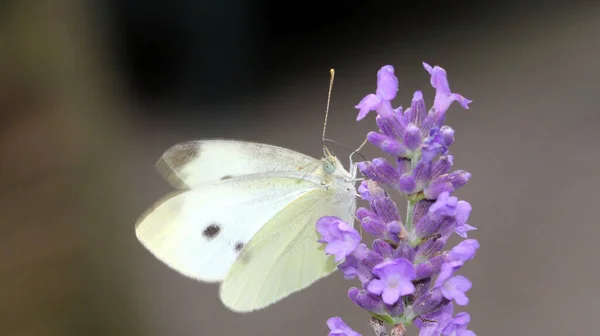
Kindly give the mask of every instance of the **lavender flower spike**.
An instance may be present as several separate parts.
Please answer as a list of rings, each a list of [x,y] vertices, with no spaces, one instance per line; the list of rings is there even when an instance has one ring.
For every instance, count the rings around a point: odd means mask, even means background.
[[[322,217],[315,225],[321,237],[320,242],[326,244],[325,253],[334,257],[343,275],[348,280],[358,279],[360,284],[347,290],[349,299],[371,316],[369,323],[377,335],[389,335],[386,330],[391,328],[391,335],[404,336],[408,324],[414,324],[420,329],[419,336],[475,336],[474,332],[466,329],[471,317],[466,313],[460,313],[453,317],[454,304],[465,306],[470,301],[466,294],[473,284],[464,276],[455,274],[468,262],[473,259],[480,246],[478,241],[466,235],[476,228],[467,223],[472,209],[469,203],[453,195],[454,191],[468,183],[472,174],[463,170],[453,171],[454,158],[450,153],[450,148],[456,141],[456,131],[444,124],[447,112],[453,101],[467,110],[472,101],[451,91],[446,72],[443,68],[422,63],[431,76],[431,84],[436,91],[432,106],[428,111],[422,92],[415,91],[408,109],[392,108],[392,100],[396,98],[399,82],[391,65],[384,66],[377,72],[377,87],[374,93],[367,94],[356,106],[358,110],[357,120],[363,120],[372,110],[377,113],[375,120],[377,129],[367,134],[367,140],[388,156],[358,163],[357,167],[365,179],[358,188],[359,196],[369,204],[369,208],[358,208],[355,214],[364,231],[375,238],[369,247],[352,226],[335,217]],[[330,336],[357,336],[339,317],[329,319]],[[393,196],[406,197],[406,208],[401,212]],[[448,247],[447,243],[451,236],[461,239],[455,247]]]

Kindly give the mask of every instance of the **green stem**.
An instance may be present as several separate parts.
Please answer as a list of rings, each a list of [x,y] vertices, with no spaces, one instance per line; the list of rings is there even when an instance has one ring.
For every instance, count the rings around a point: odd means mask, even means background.
[[[416,204],[417,200],[413,199],[415,198],[410,196],[412,195],[407,195],[408,200],[407,201],[407,205],[405,225],[406,228],[409,232],[412,231],[413,225],[413,216],[414,208]],[[417,162],[420,158],[420,152],[415,152],[411,158],[410,163],[411,171],[413,171],[416,167]]]
[[[416,201],[414,200],[409,199],[407,202],[407,208],[406,213],[405,226],[408,231],[412,231],[413,225],[413,214],[416,203]]]

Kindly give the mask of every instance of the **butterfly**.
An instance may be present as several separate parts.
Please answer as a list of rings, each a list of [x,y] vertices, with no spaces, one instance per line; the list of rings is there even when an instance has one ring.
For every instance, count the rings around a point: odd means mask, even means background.
[[[332,273],[337,266],[332,257],[325,254],[316,229],[316,221],[325,215],[338,217],[348,223],[353,223],[356,204],[356,184],[357,167],[352,161],[352,157],[366,142],[366,138],[362,145],[350,155],[350,172],[345,169],[337,158],[323,145],[324,158],[317,159],[292,150],[271,145],[232,140],[204,140],[181,143],[169,148],[157,163],[158,171],[178,190],[156,203],[136,222],[136,237],[158,259],[183,275],[205,282],[221,282],[219,294],[224,305],[234,312],[248,312],[266,307]],[[332,69],[322,141],[325,144],[325,131],[334,74]]]
[[[231,140],[201,140],[177,144],[166,151],[157,164],[158,169],[169,182],[179,190],[160,201],[138,220],[136,227],[137,238],[154,256],[181,274],[205,282],[221,282],[220,299],[226,307],[237,312],[247,312],[263,308],[295,292],[332,273],[336,268],[333,258],[324,253],[315,225],[319,217],[336,216],[349,223],[354,222],[355,202],[355,167],[349,172],[345,170],[338,159],[325,149],[326,156],[319,160],[292,150],[271,145]]]

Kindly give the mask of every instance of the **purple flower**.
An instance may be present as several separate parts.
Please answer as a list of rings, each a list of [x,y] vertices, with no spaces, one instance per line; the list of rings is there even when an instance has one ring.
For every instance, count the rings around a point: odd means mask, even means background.
[[[374,132],[370,132],[366,135],[369,142],[380,148],[386,153],[392,156],[397,157],[405,156],[408,152],[408,150],[403,143],[389,136]]]
[[[412,151],[418,148],[421,144],[422,139],[421,138],[421,131],[419,127],[417,125],[410,123],[405,129],[404,133],[404,137],[403,141],[405,145],[408,149]]]
[[[361,336],[359,333],[353,330],[339,317],[333,317],[327,320],[327,325],[330,330],[329,336]]]
[[[398,80],[394,74],[394,68],[390,65],[382,67],[378,72],[377,77],[377,89],[376,94],[384,100],[388,100],[389,101],[394,99],[398,90]]]
[[[373,274],[379,278],[373,280],[368,284],[367,289],[370,292],[377,295],[382,295],[383,300],[386,304],[391,305],[395,304],[401,296],[413,293],[414,287],[412,280],[416,279],[416,274],[411,262],[404,259],[395,259],[397,260],[385,261],[383,262],[373,268]]]
[[[371,276],[371,269],[369,266],[371,259],[377,257],[376,253],[374,256],[373,252],[368,250],[365,244],[359,244],[355,250],[352,254],[347,256],[343,263],[338,265],[338,269],[342,271],[345,279],[351,279],[358,277],[361,283],[365,283]],[[379,259],[375,262],[380,262],[382,259]]]
[[[451,250],[449,254],[449,259],[452,261],[462,261],[462,262],[470,260],[474,258],[476,252],[480,245],[478,241],[474,239],[466,239],[453,248]]]
[[[316,222],[317,231],[321,234],[322,238],[319,242],[326,243],[325,252],[330,255],[335,255],[334,262],[340,262],[346,257],[354,252],[358,245],[361,239],[359,233],[347,223],[336,217],[322,217]]]
[[[359,104],[355,106],[360,110],[360,111],[358,115],[357,120],[362,120],[368,113],[369,112],[374,110],[378,108],[382,101],[382,98],[374,94],[369,94],[359,102]]]
[[[467,202],[458,200],[458,198],[451,196],[449,192],[445,191],[440,194],[435,202],[429,206],[428,213],[425,215],[419,214],[418,220],[416,224],[416,232],[418,236],[423,237],[431,235],[437,232],[446,239],[452,232],[456,232],[460,237],[467,238],[467,232],[476,229],[466,223],[471,210],[471,205]]]
[[[356,305],[365,310],[371,313],[378,314],[384,314],[384,304],[380,296],[371,293],[365,290],[361,290],[357,288],[353,287],[347,292],[349,297]]]
[[[471,205],[465,201],[459,201],[456,208],[456,212],[457,225],[455,231],[459,236],[463,238],[467,238],[467,232],[472,230],[476,230],[476,228],[466,223],[472,209]]]
[[[463,108],[468,109],[469,105],[472,101],[459,94],[451,93],[447,77],[446,71],[442,68],[438,66],[431,67],[428,63],[423,62],[424,67],[431,75],[431,84],[436,90],[436,94],[433,106],[437,112],[445,113],[453,101],[458,101]]]
[[[471,318],[469,314],[465,312],[461,312],[455,316],[443,330],[442,335],[447,336],[476,336],[474,332],[466,329],[469,322]]]
[[[372,244],[372,250],[382,257],[383,259],[387,260],[391,260],[394,256],[394,248],[387,242],[381,239],[375,239]]]
[[[452,319],[453,309],[453,304],[449,302],[443,305],[439,308],[429,313],[422,316],[418,317],[414,320],[414,324],[420,329],[419,336],[440,336],[445,327],[449,324]]]
[[[430,277],[441,270],[442,265],[447,261],[445,254],[436,254],[423,261],[420,261],[415,267],[416,272],[417,276],[417,279],[422,279]]]
[[[380,187],[377,182],[369,180],[362,182],[359,188],[359,194],[361,189],[363,190],[368,190],[369,197],[366,199],[374,213],[387,223],[393,221],[400,221],[400,215],[396,203],[390,198],[383,188]]]
[[[426,198],[431,199],[437,199],[439,195],[445,192],[451,193],[466,184],[470,178],[471,174],[465,171],[456,171],[456,172],[445,174],[437,177],[429,183],[429,184],[424,190],[424,194]]]
[[[445,299],[454,300],[459,305],[468,305],[468,298],[465,293],[472,287],[471,282],[465,277],[460,275],[452,276],[453,272],[463,265],[463,261],[455,261],[442,265],[440,273],[435,283],[434,288],[439,290]]]
[[[414,125],[421,126],[426,118],[427,114],[425,103],[423,99],[423,95],[421,91],[417,91],[413,93],[413,97],[411,103],[411,107],[405,111],[404,116],[407,121],[414,124]]]
[[[370,202],[373,198],[371,195],[368,185],[366,181],[364,181],[359,185],[358,192],[359,194],[363,200]],[[374,181],[372,178],[370,181]]]
[[[442,217],[455,215],[456,209],[458,203],[458,199],[456,197],[450,196],[449,192],[442,192],[438,197],[435,203],[431,205],[429,209],[429,213],[433,220],[440,220]]]
[[[400,177],[395,167],[390,164],[386,159],[382,158],[376,158],[371,161],[373,166],[382,182],[389,185],[393,186],[398,184],[398,181]]]
[[[355,107],[360,110],[356,121],[362,120],[370,111],[376,110],[379,115],[386,116],[391,116],[394,112],[389,102],[391,100],[395,98],[398,87],[398,81],[394,74],[394,69],[390,64],[381,68],[378,72],[377,77],[378,77],[376,94],[369,94]]]

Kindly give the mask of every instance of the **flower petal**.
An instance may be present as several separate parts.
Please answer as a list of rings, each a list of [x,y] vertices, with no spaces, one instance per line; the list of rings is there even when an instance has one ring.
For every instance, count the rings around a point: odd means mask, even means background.
[[[400,288],[396,287],[388,287],[383,291],[382,296],[384,303],[391,305],[395,304],[399,299],[402,294]]]
[[[474,239],[466,239],[451,249],[450,254],[450,259],[453,260],[467,261],[473,259],[477,250],[480,246],[479,242]]]
[[[359,333],[353,330],[339,317],[333,317],[327,320],[327,324],[330,329],[328,336],[361,336]]]
[[[369,94],[360,101],[358,105],[354,107],[360,110],[357,117],[357,121],[364,119],[369,112],[377,109],[382,102],[381,98],[374,94]]]
[[[398,80],[394,73],[394,68],[390,65],[386,65],[379,70],[377,76],[378,77],[377,84],[377,89],[376,93],[381,99],[390,101],[394,99],[398,90]]]
[[[378,295],[382,294],[383,293],[385,289],[385,285],[383,281],[378,279],[373,279],[367,286],[367,290],[372,293]]]
[[[325,251],[327,254],[335,256],[335,262],[339,262],[354,252],[358,245],[361,238],[359,233],[347,223],[336,217],[327,216],[319,219],[316,224],[317,231],[321,234],[322,238],[318,241],[326,244]]]
[[[435,110],[444,113],[449,107],[453,101],[458,101],[463,108],[468,109],[469,105],[472,101],[459,94],[451,93],[445,69],[438,66],[431,67],[428,63],[423,63],[424,68],[431,74],[431,85],[436,89],[436,93],[433,106]]]

